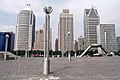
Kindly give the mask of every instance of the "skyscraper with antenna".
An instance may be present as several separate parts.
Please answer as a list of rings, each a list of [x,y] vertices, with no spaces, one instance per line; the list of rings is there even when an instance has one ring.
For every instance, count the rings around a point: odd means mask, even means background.
[[[85,44],[85,48],[86,48],[90,45],[93,44],[97,44],[97,33],[96,26],[100,23],[100,19],[96,8],[95,10],[93,7],[90,9],[85,9],[84,14],[84,34],[85,42],[84,40]]]
[[[33,47],[35,39],[35,19],[36,19],[34,14],[30,7],[29,8],[30,4],[25,4],[27,5],[26,8],[22,9],[17,15],[17,21],[16,28],[15,41],[14,50],[27,50],[25,49],[31,50]]]

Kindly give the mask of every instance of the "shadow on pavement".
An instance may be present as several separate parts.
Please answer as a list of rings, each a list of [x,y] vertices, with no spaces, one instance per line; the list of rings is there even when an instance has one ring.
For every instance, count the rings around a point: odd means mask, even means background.
[[[65,67],[61,69],[59,69],[50,73],[50,74],[54,74],[67,69],[71,68],[71,66],[67,67]]]

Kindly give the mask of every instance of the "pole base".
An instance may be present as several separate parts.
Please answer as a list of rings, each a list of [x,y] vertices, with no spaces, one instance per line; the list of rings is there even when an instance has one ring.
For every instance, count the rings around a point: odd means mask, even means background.
[[[44,60],[43,71],[44,76],[45,75],[50,74],[50,60],[46,57]]]
[[[71,60],[71,54],[68,54],[68,58],[70,62]]]
[[[6,52],[4,55],[4,61],[6,61]]]
[[[64,52],[62,52],[62,57],[64,57]]]
[[[75,53],[75,59],[77,57],[77,53]]]

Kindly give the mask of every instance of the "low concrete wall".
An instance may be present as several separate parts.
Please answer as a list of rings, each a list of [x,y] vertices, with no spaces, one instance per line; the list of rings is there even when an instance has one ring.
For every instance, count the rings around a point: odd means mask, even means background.
[[[3,53],[0,53],[0,60],[4,60],[4,56]]]
[[[15,57],[11,57],[8,55],[6,55],[6,60],[15,60]],[[0,53],[0,60],[4,60],[4,53]]]

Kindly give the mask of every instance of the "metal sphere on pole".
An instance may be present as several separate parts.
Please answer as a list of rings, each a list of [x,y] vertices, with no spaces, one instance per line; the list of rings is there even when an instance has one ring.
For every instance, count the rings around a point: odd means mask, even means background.
[[[46,15],[45,16],[45,22],[44,35],[44,56],[45,54],[44,58],[45,57],[44,61],[44,65],[43,68],[44,66],[43,73],[44,74],[46,75],[50,73],[50,66],[49,53],[50,46],[49,46],[50,44],[49,40],[50,42],[50,15],[49,14],[53,11],[52,7],[48,6],[46,7],[43,8],[43,9]]]
[[[71,61],[71,57],[70,50],[70,31],[68,31],[67,35],[68,33],[68,60]]]
[[[5,37],[6,38],[6,42],[5,49],[4,60],[6,60],[7,51],[8,45],[8,41],[9,35],[7,33]]]

